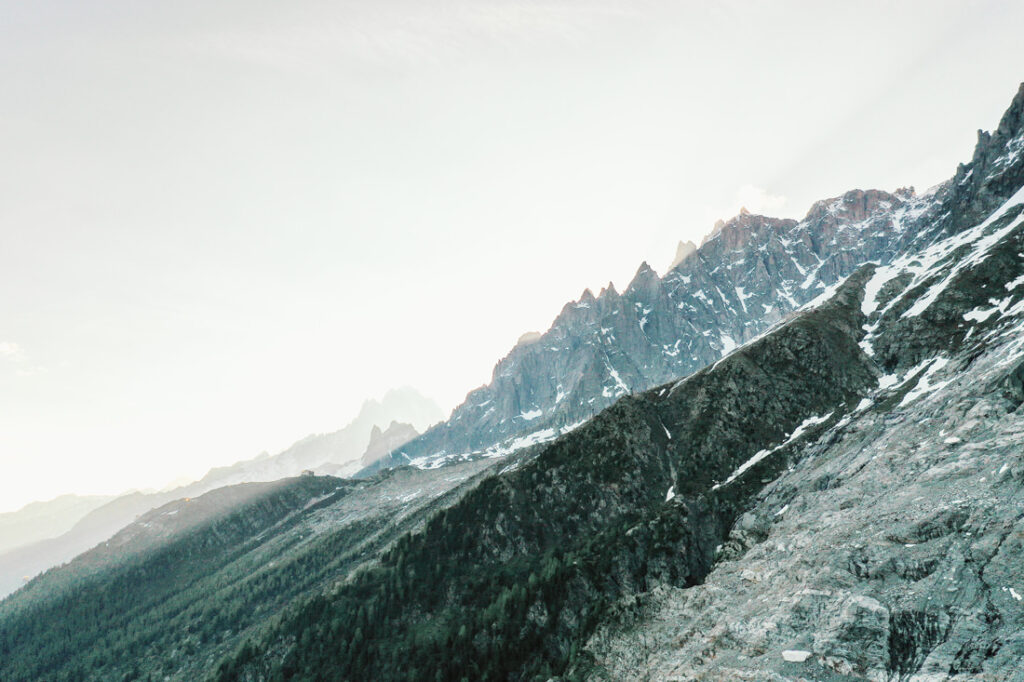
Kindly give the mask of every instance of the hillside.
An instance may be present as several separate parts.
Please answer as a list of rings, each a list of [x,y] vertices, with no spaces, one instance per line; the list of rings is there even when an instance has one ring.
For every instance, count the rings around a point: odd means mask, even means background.
[[[60,496],[51,500],[31,503],[16,511],[0,514],[0,553],[64,533],[88,513],[113,499],[111,496],[83,496],[70,494]]]
[[[105,540],[146,512],[172,501],[187,497],[195,497],[217,488],[243,483],[272,481],[297,476],[305,470],[336,476],[349,476],[361,468],[360,460],[369,444],[373,430],[379,424],[386,425],[396,419],[413,422],[424,428],[440,420],[443,415],[435,403],[410,387],[390,390],[379,400],[371,399],[364,402],[358,414],[345,427],[330,433],[308,435],[276,455],[265,454],[227,466],[213,468],[200,480],[158,492],[133,492],[102,500],[52,532],[34,529],[21,535],[20,545],[0,550],[0,597],[7,595],[44,570],[68,561]]]
[[[947,185],[926,196],[916,196],[911,188],[891,192],[853,190],[840,197],[817,202],[800,222],[744,213],[718,225],[699,248],[681,250],[682,260],[661,278],[645,262],[621,295],[611,283],[596,296],[586,290],[579,300],[567,303],[545,334],[524,337],[495,367],[491,383],[470,392],[452,416],[365,471],[364,475],[388,466],[410,463],[420,466],[471,456],[501,454],[522,444],[549,441],[624,396],[694,372],[756,336],[851,273],[866,261],[885,263],[933,239],[950,193]]]
[[[696,252],[650,286],[586,297],[566,317],[594,326],[617,317],[613,331],[564,336],[591,342],[555,357],[581,361],[578,375],[566,365],[543,365],[545,337],[525,339],[503,363],[509,374],[486,390],[545,431],[501,431],[534,446],[453,449],[477,430],[458,426],[460,413],[401,449],[414,464],[350,480],[311,476],[252,487],[227,487],[153,511],[95,550],[36,579],[0,605],[0,679],[350,680],[749,679],[1015,679],[1024,652],[1021,501],[1024,365],[1024,84],[994,133],[981,133],[973,159],[927,198],[851,192],[851,201],[823,202],[800,223],[743,215],[721,226]],[[611,341],[649,328],[662,349],[661,328],[697,359],[701,343],[711,349],[704,363],[645,390],[604,391],[614,366]],[[690,300],[718,297],[716,326],[672,331],[680,298],[629,321],[643,290],[657,291],[686,277]],[[718,279],[753,244],[777,243],[786,252],[751,299],[733,278],[734,301]],[[523,403],[528,377],[546,374],[585,393],[551,402],[567,405],[563,425],[539,403]],[[739,311],[756,303],[766,316],[751,324]],[[595,392],[612,403],[604,409],[579,398]],[[794,289],[787,267],[810,283]],[[718,250],[718,262],[698,260]]]
[[[981,182],[951,197],[962,212],[948,215],[946,237],[885,267],[862,267],[830,298],[689,378],[620,401],[525,464],[490,478],[382,557],[379,568],[361,573],[332,595],[310,601],[305,610],[222,669],[221,679],[317,678],[504,679],[676,677],[751,679],[799,674],[815,679],[900,679],[919,673],[951,678],[1007,678],[1017,673],[1021,654],[1019,509],[1021,370],[1024,346],[1024,166],[1021,157],[1023,88],[1001,127],[1003,151],[970,168]]]

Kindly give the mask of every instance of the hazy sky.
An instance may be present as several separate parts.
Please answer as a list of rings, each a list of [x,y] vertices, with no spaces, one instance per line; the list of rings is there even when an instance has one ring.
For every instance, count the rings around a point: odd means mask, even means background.
[[[978,127],[993,128],[1024,75],[1024,4],[1007,2],[658,2],[601,0],[507,1],[256,1],[0,0],[0,511],[64,492],[116,492],[132,486],[162,486],[173,478],[283,447],[306,434],[343,427],[364,399],[409,383],[450,409],[481,382],[524,330],[545,330],[564,302],[611,280],[622,289],[643,259],[662,272],[680,239],[701,239],[715,218],[748,209],[800,217],[813,201],[856,187],[930,186],[970,157]]]

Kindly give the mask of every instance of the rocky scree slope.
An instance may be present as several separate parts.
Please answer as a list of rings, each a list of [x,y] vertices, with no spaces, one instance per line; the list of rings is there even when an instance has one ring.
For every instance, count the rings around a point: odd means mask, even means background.
[[[1023,593],[1011,584],[1018,562],[1012,488],[974,497],[986,512],[961,534],[959,496],[998,479],[1015,478],[1016,425],[1003,419],[1024,403],[1021,205],[1022,170],[1015,158],[1020,126],[1004,135],[983,136],[971,167],[933,196],[912,234],[903,229],[909,253],[857,271],[835,293],[686,379],[623,398],[568,435],[502,462],[476,460],[430,470],[401,468],[289,506],[277,531],[238,536],[226,564],[205,565],[202,552],[178,552],[171,563],[193,573],[164,599],[146,601],[152,582],[122,580],[117,561],[73,585],[75,600],[58,588],[75,578],[75,563],[43,576],[55,589],[20,593],[0,606],[0,675],[7,679],[197,678],[205,671],[220,679],[429,679],[670,678],[908,678],[915,675],[1011,677],[1019,653],[1019,616],[1007,607]],[[757,609],[747,582],[760,571],[794,587],[822,572],[822,593],[831,579],[848,591],[819,608],[813,586],[809,604],[787,613],[777,592]],[[966,387],[956,412],[927,412],[958,387]],[[166,562],[126,566],[165,585]],[[132,585],[132,595],[105,612],[110,585]],[[811,504],[854,481],[836,510]],[[946,537],[920,555],[893,555],[896,545],[923,546]],[[795,519],[791,545],[765,542]],[[204,526],[181,537],[201,547],[213,541]],[[176,545],[172,534],[142,554],[148,558]],[[947,590],[944,614],[926,610],[939,591]],[[936,427],[944,447],[963,445],[952,455],[934,455]],[[690,629],[678,635],[658,631],[665,622]],[[979,589],[957,598],[959,578]],[[955,421],[961,435],[949,435],[939,418]],[[643,658],[629,658],[636,639],[644,643]],[[45,626],[73,614],[66,629]],[[1007,116],[1019,120],[1021,93]],[[932,571],[935,556],[948,567],[949,573]],[[978,612],[972,594],[989,600]],[[833,526],[847,516],[861,525]]]
[[[851,414],[800,443],[794,464],[761,491],[716,553],[717,563],[702,585],[687,590],[663,582],[622,607],[623,618],[600,627],[586,646],[587,676],[596,679],[1024,680],[1024,420],[1024,189],[1020,189],[979,224],[876,272],[867,283],[862,309],[868,318],[860,348],[885,373],[874,391]],[[1009,138],[1008,148],[1021,149],[1023,137]]]
[[[978,188],[946,186],[929,231],[936,240],[882,267],[862,267],[830,298],[686,379],[627,397],[529,459],[519,459],[395,545],[377,565],[307,605],[264,640],[221,666],[220,679],[532,679],[565,678],[652,679],[936,679],[989,675],[994,679],[1012,679],[1022,652],[1018,536],[1019,407],[1024,401],[1024,213],[1024,178],[1018,160],[1005,167],[1023,131],[1001,136],[1003,153],[977,153],[971,170],[985,180]],[[1024,87],[1004,120],[1018,118]],[[789,535],[771,542],[776,525]]]
[[[838,421],[878,379],[878,371],[857,345],[864,321],[858,293],[869,273],[864,272],[821,307],[800,316],[687,379],[624,398],[581,427],[480,482],[457,503],[431,518],[422,531],[404,536],[373,567],[358,573],[332,593],[313,599],[265,639],[244,650],[220,669],[220,679],[546,679],[573,664],[588,635],[607,614],[608,606],[661,580],[680,586],[698,584],[713,564],[714,552],[760,482],[713,488],[758,452],[785,439],[815,414],[822,418],[811,430]],[[772,476],[785,461],[784,456],[754,468],[760,476]],[[751,396],[769,396],[752,403]]]

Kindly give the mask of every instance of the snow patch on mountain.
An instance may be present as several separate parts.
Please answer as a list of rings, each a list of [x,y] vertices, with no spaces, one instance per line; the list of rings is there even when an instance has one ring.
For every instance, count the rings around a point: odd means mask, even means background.
[[[807,429],[827,421],[834,414],[830,412],[825,415],[808,417],[788,436],[784,442],[770,449],[760,450],[736,469],[724,482],[714,485],[711,489],[717,489],[731,483],[748,470],[772,454],[784,448],[799,439]]]

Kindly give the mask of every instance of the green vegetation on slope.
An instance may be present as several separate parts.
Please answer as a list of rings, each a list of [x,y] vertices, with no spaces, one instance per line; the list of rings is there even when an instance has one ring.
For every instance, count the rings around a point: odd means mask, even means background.
[[[217,671],[220,679],[316,680],[321,679],[453,680],[544,679],[569,669],[586,670],[577,653],[594,626],[625,596],[644,591],[653,580],[688,586],[701,580],[713,563],[715,550],[752,493],[785,462],[785,451],[753,468],[731,485],[713,488],[759,450],[779,442],[807,417],[834,412],[833,420],[875,380],[874,369],[857,346],[862,322],[858,292],[868,271],[853,277],[833,303],[790,321],[787,325],[684,381],[625,398],[576,431],[545,448],[537,458],[513,471],[486,479],[458,503],[434,516],[423,531],[405,536],[374,565],[331,594],[314,598],[266,639],[247,645]],[[671,485],[677,497],[665,501]]]

